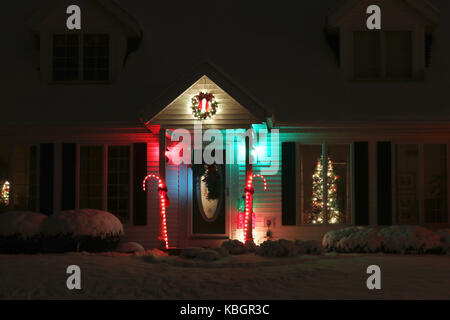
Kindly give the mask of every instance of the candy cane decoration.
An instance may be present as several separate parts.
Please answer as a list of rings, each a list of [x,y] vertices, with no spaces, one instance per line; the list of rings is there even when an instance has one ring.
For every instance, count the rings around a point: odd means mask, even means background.
[[[262,178],[264,183],[264,189],[266,192],[267,188],[267,181],[263,175],[259,174],[250,174],[248,177],[246,184],[245,191],[245,210],[244,231],[244,235],[245,243],[247,243],[247,241],[252,241],[253,239],[252,232],[252,228],[249,228],[249,220],[250,216],[252,213],[254,188],[253,187],[253,178],[256,177]]]
[[[153,174],[148,174],[143,181],[143,190],[146,191],[147,181],[151,178],[157,179],[158,183],[159,203],[161,223],[160,236],[157,238],[165,242],[165,248],[169,250],[168,241],[167,225],[166,214],[166,208],[171,204],[167,195],[167,188],[163,180],[157,175]]]

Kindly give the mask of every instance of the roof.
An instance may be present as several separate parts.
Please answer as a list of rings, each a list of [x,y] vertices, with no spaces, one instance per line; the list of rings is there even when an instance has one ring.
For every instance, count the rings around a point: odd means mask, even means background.
[[[440,12],[433,4],[426,0],[401,0],[411,7],[414,10],[420,14],[429,21],[429,23],[434,25],[438,24],[439,20],[439,16]],[[328,18],[328,25],[331,27],[335,27],[339,25],[341,19],[353,8],[362,0],[341,0],[329,11]]]
[[[142,35],[142,31],[140,27],[138,22],[131,15],[115,2],[112,0],[87,0],[97,4],[104,8],[107,12],[119,20],[129,38],[140,38]],[[48,0],[45,4],[35,11],[30,17],[28,22],[29,26],[33,32],[38,32],[40,23],[53,11],[65,4],[60,0]]]
[[[276,124],[315,122],[408,121],[450,121],[450,106],[448,95],[450,84],[450,40],[450,0],[429,0],[442,14],[436,28],[430,67],[426,69],[425,81],[357,83],[345,80],[326,39],[324,30],[328,12],[341,0],[299,1],[275,5],[261,1],[256,4],[249,1],[232,0],[207,3],[195,0],[189,1],[165,2],[116,0],[117,4],[138,22],[144,35],[139,49],[130,55],[126,66],[114,83],[105,85],[49,85],[40,78],[37,49],[31,33],[23,27],[24,10],[27,16],[44,4],[43,0],[8,1],[8,13],[0,22],[3,30],[10,30],[3,39],[9,49],[0,51],[1,61],[7,61],[2,70],[2,116],[0,122],[32,122],[49,123],[74,122],[83,123],[137,121],[142,113],[150,117],[160,111],[166,104],[156,102],[177,94],[166,94],[166,98],[159,98],[180,80],[179,90],[188,83],[189,75],[194,82],[195,67],[207,59],[232,83],[252,101],[275,115]],[[205,9],[212,13],[204,16]]]

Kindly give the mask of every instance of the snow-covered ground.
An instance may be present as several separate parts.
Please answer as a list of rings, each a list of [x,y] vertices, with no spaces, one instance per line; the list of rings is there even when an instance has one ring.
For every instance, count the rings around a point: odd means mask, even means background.
[[[0,255],[0,298],[5,299],[215,299],[450,299],[450,256],[424,255],[344,254],[329,253],[323,256],[301,256],[286,258],[269,258],[252,255],[232,256],[211,263],[186,260],[176,257],[157,257],[147,256],[141,257],[123,254],[8,255]],[[80,265],[82,272],[82,291],[69,291],[66,287],[66,267],[73,264]],[[366,286],[366,268],[374,264],[379,265],[382,273],[381,284],[383,289],[376,291],[369,291]]]

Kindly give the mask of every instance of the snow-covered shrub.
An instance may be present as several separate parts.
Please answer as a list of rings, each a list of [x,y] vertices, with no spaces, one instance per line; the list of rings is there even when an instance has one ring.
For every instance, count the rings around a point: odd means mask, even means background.
[[[220,254],[216,250],[210,249],[206,249],[198,247],[188,247],[190,248],[185,248],[181,251],[180,255],[182,258],[193,259],[197,259],[205,261],[212,261],[217,260],[221,258]]]
[[[442,251],[445,253],[450,254],[450,229],[443,229],[436,232],[437,235],[440,236],[441,242],[443,249]]]
[[[352,252],[362,252],[373,253],[377,252],[394,253],[439,253],[442,249],[441,237],[432,231],[428,229],[418,226],[390,226],[386,227],[371,228],[369,227],[351,227],[340,230],[328,232],[324,237],[323,244],[328,250],[351,253]]]
[[[138,243],[134,242],[126,242],[124,243],[120,243],[118,247],[117,248],[117,252],[126,253],[144,252],[145,250],[143,246]]]
[[[235,255],[244,254],[249,253],[249,248],[243,243],[237,240],[227,240],[229,241],[224,241],[221,246],[227,250],[230,254]]]
[[[42,225],[41,230],[44,236],[45,242],[45,250],[52,252],[81,251],[95,252],[108,251],[114,250],[118,245],[123,234],[123,226],[119,219],[112,214],[105,211],[90,209],[75,210],[63,211],[59,213],[51,215]]]
[[[214,250],[208,249],[204,249],[206,250],[202,250],[197,256],[197,259],[205,261],[213,261],[217,260],[221,258],[218,252]]]
[[[336,247],[338,242],[343,238],[347,237],[351,234],[357,232],[362,229],[364,228],[362,227],[357,227],[351,226],[353,227],[348,227],[343,229],[331,231],[327,232],[324,236],[322,241],[322,245],[324,249],[331,250],[335,250]]]
[[[216,251],[219,255],[221,257],[225,257],[229,256],[229,251],[223,247],[219,247],[215,248],[212,248],[212,250]]]
[[[442,248],[442,245],[440,241],[440,236],[428,229],[418,226],[391,226],[380,229],[379,233],[382,238],[382,243],[383,251],[387,253],[427,253],[440,252]]]
[[[359,230],[355,232],[351,233],[347,236],[342,238],[337,242],[335,247],[336,251],[343,252],[362,252],[373,253],[378,252],[382,250],[382,237],[376,228],[359,228]]]
[[[41,224],[47,219],[47,216],[39,213],[27,212],[9,212],[0,214],[0,253],[34,253],[38,252],[41,246],[42,239],[40,233]]]
[[[270,257],[284,257],[293,256],[297,253],[295,247],[294,242],[285,239],[281,239],[276,241],[267,241],[263,242],[257,250],[256,253],[258,255]]]
[[[300,240],[296,240],[294,244],[295,248],[295,254],[299,254],[300,255],[305,254],[309,254],[318,255],[323,253],[323,248],[320,242],[315,240],[310,240],[304,241]]]
[[[37,235],[40,231],[41,225],[48,217],[45,215],[40,213],[12,211],[13,212],[9,212],[0,214],[0,236],[6,237],[11,236],[19,235],[24,238],[29,238]]]
[[[200,253],[200,252],[204,250],[203,248],[199,247],[190,247],[182,249],[182,250],[180,254],[181,257],[190,259],[191,258],[196,258]]]

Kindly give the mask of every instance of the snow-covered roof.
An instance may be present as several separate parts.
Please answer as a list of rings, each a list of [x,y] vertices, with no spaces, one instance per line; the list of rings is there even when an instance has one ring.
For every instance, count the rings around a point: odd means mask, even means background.
[[[45,0],[25,0],[20,2],[8,1],[2,20],[3,48],[0,52],[2,60],[2,123],[57,123],[136,122],[144,110],[167,89],[203,61],[208,60],[226,73],[237,85],[259,101],[275,116],[276,124],[305,122],[412,121],[450,121],[450,106],[448,102],[448,89],[450,85],[450,2],[446,0],[428,0],[441,13],[439,23],[436,27],[430,68],[425,69],[425,81],[395,82],[352,82],[343,77],[324,32],[329,12],[340,0],[302,1],[276,4],[262,1],[257,2],[232,0],[216,2],[192,1],[167,2],[116,0],[117,4],[138,22],[143,32],[143,38],[140,47],[128,57],[127,63],[117,80],[110,84],[84,85],[69,85],[49,84],[40,78],[38,53],[32,31],[24,24],[23,16],[31,18],[34,12],[45,4]]]

